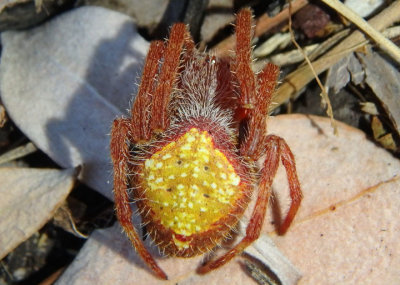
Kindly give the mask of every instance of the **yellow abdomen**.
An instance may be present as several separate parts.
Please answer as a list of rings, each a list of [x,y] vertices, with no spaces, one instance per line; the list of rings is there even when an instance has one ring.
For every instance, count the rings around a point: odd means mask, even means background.
[[[201,131],[196,128],[192,128],[176,140],[167,144],[149,158],[145,160],[140,178],[140,182],[146,199],[146,203],[151,209],[154,215],[152,219],[158,220],[162,225],[181,237],[179,240],[173,236],[173,241],[178,248],[188,248],[190,243],[190,238],[182,240],[182,236],[187,237],[207,231],[213,223],[229,215],[237,201],[241,199],[244,194],[240,189],[241,179],[233,166],[223,152],[216,148],[210,135],[207,131]]]

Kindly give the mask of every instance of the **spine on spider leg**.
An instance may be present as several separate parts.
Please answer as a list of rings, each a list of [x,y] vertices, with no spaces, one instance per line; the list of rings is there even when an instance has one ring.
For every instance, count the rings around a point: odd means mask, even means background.
[[[192,57],[195,50],[195,44],[192,38],[190,33],[189,32],[187,26],[185,30],[184,48],[184,52],[187,57]]]
[[[169,124],[169,119],[168,108],[171,94],[178,76],[181,56],[185,43],[188,39],[186,26],[182,23],[178,23],[172,27],[166,50],[163,58],[164,60],[161,70],[158,82],[159,83],[155,91],[151,113],[151,129],[156,132],[165,130]]]
[[[267,129],[266,122],[268,115],[268,109],[271,103],[273,92],[274,92],[279,74],[279,67],[269,62],[257,76],[257,90],[255,99],[256,105],[254,110],[251,114],[251,117],[248,124],[248,133],[246,142],[241,146],[241,152],[254,159],[258,159],[264,152],[264,147],[267,134]]]
[[[131,129],[132,137],[135,142],[139,142],[143,140],[148,140],[151,138],[150,119],[150,112],[152,104],[152,95],[156,86],[157,78],[159,72],[160,60],[164,51],[164,43],[161,41],[155,41],[150,44],[149,51],[145,63],[142,77],[140,87],[131,111],[132,116],[131,120],[133,128]]]

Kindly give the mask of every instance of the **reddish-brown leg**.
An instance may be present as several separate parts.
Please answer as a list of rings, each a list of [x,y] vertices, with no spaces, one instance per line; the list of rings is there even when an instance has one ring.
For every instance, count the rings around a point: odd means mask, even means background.
[[[212,261],[199,268],[198,272],[203,274],[215,269],[223,265],[239,254],[248,246],[258,238],[263,224],[266,210],[271,192],[271,185],[279,164],[280,150],[278,142],[271,140],[266,144],[266,158],[260,179],[258,196],[251,218],[247,227],[245,236],[237,245],[215,261]]]
[[[263,146],[266,138],[266,120],[268,113],[268,108],[271,102],[272,95],[274,91],[279,73],[279,68],[273,64],[267,64],[263,70],[255,76],[251,67],[251,50],[252,20],[252,14],[250,9],[243,9],[237,14],[236,33],[236,59],[233,65],[233,72],[238,82],[239,88],[239,105],[236,115],[236,119],[240,121],[247,120],[247,139],[241,145],[240,153],[256,161],[264,152]]]
[[[268,117],[268,110],[276,84],[279,73],[279,68],[273,64],[267,64],[263,70],[257,75],[257,88],[254,100],[256,103],[255,107],[251,113],[248,122],[248,127],[247,136],[245,142],[241,144],[241,148],[240,150],[242,154],[254,160],[258,160],[264,153],[264,146],[267,136],[266,121]]]
[[[159,266],[145,247],[132,223],[132,210],[130,206],[129,199],[127,192],[127,187],[129,150],[128,142],[130,137],[129,135],[131,127],[130,120],[123,118],[114,120],[111,133],[111,145],[110,143],[111,154],[114,170],[114,192],[117,217],[125,232],[140,256],[144,261],[155,273],[159,277],[166,280],[167,276]]]
[[[254,74],[251,68],[251,60],[252,62],[251,51],[252,25],[252,13],[250,9],[243,9],[237,14],[236,29],[236,58],[232,65],[233,73],[237,80],[240,92],[239,101],[240,106],[237,111],[236,118],[239,121],[247,117],[256,104],[255,100],[256,86],[256,82]]]
[[[275,175],[279,165],[280,158],[286,170],[290,189],[290,194],[292,201],[289,211],[285,219],[280,228],[280,233],[285,233],[292,221],[299,207],[302,197],[300,186],[296,172],[294,157],[286,143],[282,138],[274,135],[267,136],[265,147],[266,157],[263,168],[261,171],[261,176],[259,184],[259,191],[256,203],[250,220],[246,230],[246,235],[237,245],[215,261],[212,261],[199,268],[198,272],[203,274],[215,269],[225,264],[242,251],[259,237],[265,217],[266,210],[271,192],[271,186]]]
[[[167,279],[166,275],[158,266],[155,261],[145,247],[132,223],[132,210],[130,206],[127,190],[129,169],[128,171],[129,147],[129,143],[146,141],[150,139],[151,134],[149,113],[151,108],[152,94],[154,90],[159,67],[159,62],[162,56],[164,49],[164,44],[159,41],[151,43],[145,64],[141,84],[136,98],[131,111],[132,119],[116,119],[113,123],[111,134],[111,142],[110,147],[114,170],[114,192],[117,217],[126,234],[141,257],[158,276],[163,279]]]
[[[271,135],[267,137],[271,139],[279,140],[279,146],[281,150],[281,160],[286,170],[290,193],[291,201],[292,199],[291,205],[285,219],[281,225],[279,231],[281,235],[286,233],[297,212],[301,202],[303,196],[297,174],[294,156],[291,151],[285,140],[279,137]]]
[[[165,53],[163,57],[164,60],[158,81],[158,85],[154,93],[153,103],[151,113],[151,129],[156,132],[164,131],[169,125],[169,119],[168,108],[172,91],[177,78],[178,71],[180,64],[182,51],[186,47],[188,53],[195,47],[188,33],[186,26],[182,23],[178,23],[172,27]]]
[[[271,63],[267,64],[261,72],[256,75],[256,87],[254,81],[254,75],[251,69],[251,50],[250,41],[252,12],[248,9],[242,9],[237,16],[237,25],[236,29],[237,45],[236,50],[237,54],[236,65],[237,73],[239,68],[242,72],[236,75],[240,89],[239,100],[243,105],[247,102],[254,102],[255,104],[247,114],[248,118],[248,127],[246,140],[241,145],[240,151],[241,155],[256,160],[264,153],[264,146],[275,142],[282,156],[282,162],[286,170],[288,178],[292,203],[286,218],[280,228],[281,235],[286,232],[298,209],[302,196],[299,182],[297,176],[294,157],[285,141],[277,136],[266,136],[266,120],[268,116],[268,110],[279,74],[279,67]],[[242,105],[242,109],[247,107]]]
[[[110,147],[114,170],[114,192],[117,216],[126,234],[141,257],[148,266],[162,279],[167,279],[166,275],[158,265],[145,247],[133,225],[131,219],[133,214],[129,202],[127,187],[128,183],[127,179],[129,172],[128,166],[129,154],[129,144],[142,143],[150,140],[153,133],[157,128],[164,129],[168,126],[168,106],[170,94],[176,79],[183,47],[186,46],[187,56],[191,53],[194,48],[194,44],[184,24],[177,24],[172,27],[169,43],[165,49],[163,42],[157,41],[151,43],[145,64],[141,84],[136,98],[131,111],[131,119],[118,119],[114,121],[111,134],[111,143]]]
[[[132,125],[131,132],[133,141],[139,143],[143,140],[148,141],[151,137],[150,118],[150,114],[152,103],[152,96],[157,83],[157,78],[159,71],[160,63],[164,50],[164,43],[160,41],[155,41],[150,44],[149,51],[147,55],[143,71],[140,87],[131,110],[131,121]]]

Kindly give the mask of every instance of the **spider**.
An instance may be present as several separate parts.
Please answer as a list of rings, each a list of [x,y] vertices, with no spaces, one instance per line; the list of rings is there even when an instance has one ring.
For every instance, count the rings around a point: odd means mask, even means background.
[[[280,226],[279,233],[285,234],[300,205],[302,194],[297,175],[294,157],[286,142],[277,135],[266,135],[266,118],[279,73],[279,67],[269,63],[259,74],[254,74],[251,69],[252,13],[250,9],[243,9],[237,14],[236,31],[236,58],[220,58],[198,51],[185,25],[180,22],[172,26],[168,41],[152,41],[144,66],[140,88],[131,109],[131,118],[116,118],[112,126],[110,147],[114,170],[114,191],[117,217],[131,243],[143,260],[159,278],[168,279],[166,275],[143,244],[142,240],[132,223],[132,211],[128,191],[132,194],[148,234],[165,255],[180,257],[190,257],[208,252],[229,238],[246,208],[253,190],[258,187],[257,199],[243,239],[222,256],[199,267],[198,272],[203,274],[222,266],[236,256],[259,237],[271,191],[271,185],[281,159],[286,171],[290,190],[291,204],[286,217]],[[260,169],[256,163],[263,155],[267,156]]]

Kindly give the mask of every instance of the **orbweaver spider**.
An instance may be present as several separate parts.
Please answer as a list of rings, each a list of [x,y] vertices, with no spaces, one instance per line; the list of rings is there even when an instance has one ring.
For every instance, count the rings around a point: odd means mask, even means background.
[[[281,235],[286,232],[299,207],[302,195],[296,171],[294,156],[283,139],[277,136],[266,134],[266,117],[279,72],[277,65],[269,64],[256,76],[251,69],[251,52],[252,14],[249,9],[243,9],[237,14],[236,33],[236,59],[222,59],[197,51],[185,25],[181,23],[172,26],[168,42],[155,41],[151,43],[145,64],[141,84],[131,111],[131,118],[118,118],[113,123],[111,135],[111,154],[114,170],[114,191],[117,216],[125,232],[142,259],[160,278],[167,279],[167,275],[162,270],[145,247],[131,221],[132,211],[127,191],[129,186],[149,235],[164,254],[180,257],[189,257],[207,252],[222,243],[236,226],[247,206],[254,188],[259,187],[257,200],[244,237],[240,242],[221,257],[200,267],[198,273],[205,273],[222,266],[242,251],[259,237],[271,191],[271,185],[281,159],[286,170],[292,202],[286,217],[280,227]],[[256,161],[265,154],[266,158],[261,169],[256,166]]]

